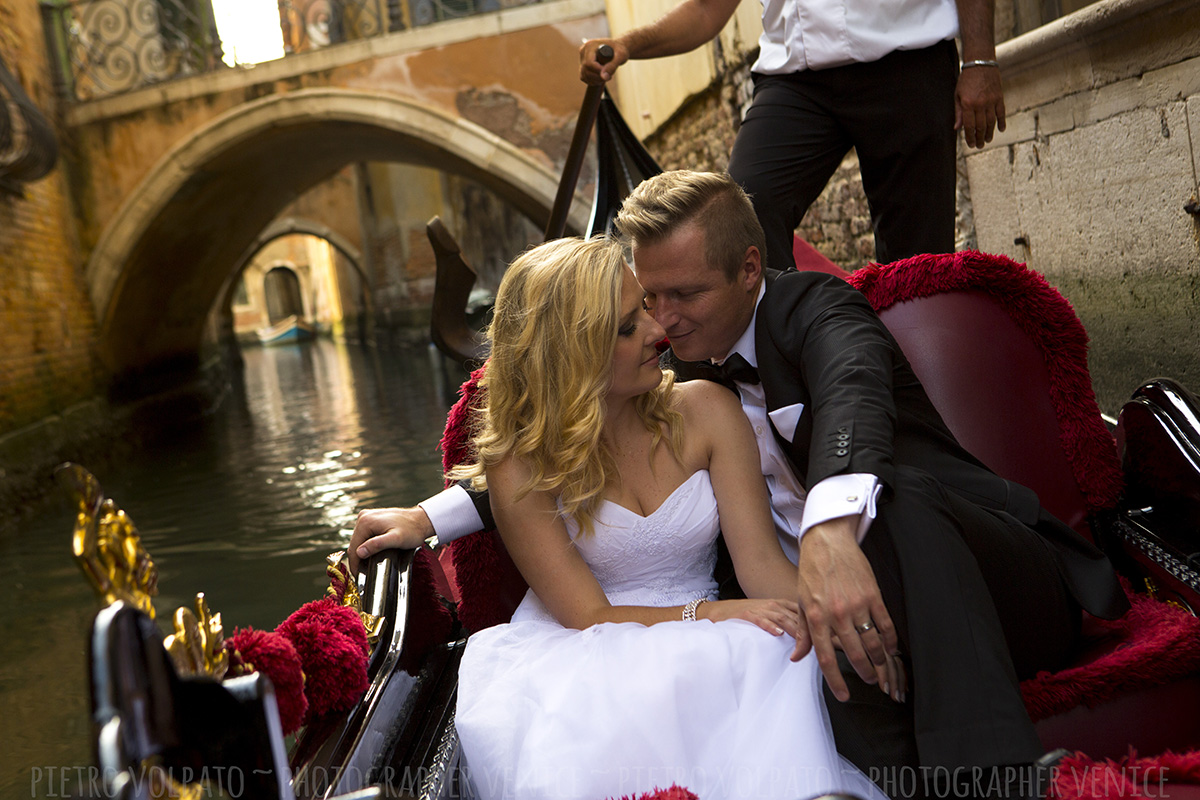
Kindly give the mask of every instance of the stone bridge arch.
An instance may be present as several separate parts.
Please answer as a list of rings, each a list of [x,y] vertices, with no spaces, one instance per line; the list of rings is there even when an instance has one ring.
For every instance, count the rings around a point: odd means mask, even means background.
[[[559,176],[541,161],[473,123],[397,95],[323,87],[270,96],[236,107],[191,134],[162,158],[124,202],[97,242],[86,268],[86,280],[99,323],[101,358],[116,375],[129,377],[148,369],[187,369],[197,364],[207,315],[247,250],[292,198],[354,161],[395,161],[430,166],[478,181],[539,224],[549,215]],[[584,205],[577,201],[571,223],[580,229],[586,224]]]

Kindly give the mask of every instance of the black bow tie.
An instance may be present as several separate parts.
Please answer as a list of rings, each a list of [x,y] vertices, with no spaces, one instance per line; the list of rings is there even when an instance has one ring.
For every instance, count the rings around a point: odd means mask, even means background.
[[[760,384],[760,379],[757,369],[749,364],[744,357],[735,352],[721,364],[717,365],[710,362],[701,362],[702,377],[730,386],[734,381],[750,384]]]

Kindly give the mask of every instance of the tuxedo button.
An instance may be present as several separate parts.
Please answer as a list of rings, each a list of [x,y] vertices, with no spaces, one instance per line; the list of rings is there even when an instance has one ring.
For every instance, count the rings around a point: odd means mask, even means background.
[[[763,427],[760,425],[755,427],[755,432],[760,438],[763,434]]]
[[[835,452],[839,456],[843,456],[847,455],[848,451],[848,450],[844,449],[840,449]]]

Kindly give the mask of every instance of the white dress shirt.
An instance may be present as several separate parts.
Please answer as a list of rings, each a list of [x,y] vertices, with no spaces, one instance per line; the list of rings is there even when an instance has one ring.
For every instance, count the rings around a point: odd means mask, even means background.
[[[827,477],[806,494],[773,433],[773,428],[790,441],[798,421],[806,409],[799,405],[778,409],[768,414],[762,385],[736,382],[743,410],[751,424],[760,456],[760,465],[770,493],[772,514],[783,549],[792,562],[797,563],[800,538],[813,526],[832,519],[853,515],[859,518],[856,530],[857,540],[861,542],[876,514],[876,501],[881,488],[876,476],[864,473],[848,473]],[[758,306],[755,315],[728,355],[738,353],[752,366],[758,369],[754,333]],[[765,281],[760,287],[758,298],[759,305],[765,293]]]
[[[482,529],[483,522],[468,492],[460,486],[456,484],[418,504],[430,518],[438,544],[444,544]]]
[[[752,68],[754,72],[765,74],[787,74],[809,69],[821,69],[877,60],[894,51],[922,49],[956,36],[959,30],[955,0],[762,0],[763,7],[759,57]]]

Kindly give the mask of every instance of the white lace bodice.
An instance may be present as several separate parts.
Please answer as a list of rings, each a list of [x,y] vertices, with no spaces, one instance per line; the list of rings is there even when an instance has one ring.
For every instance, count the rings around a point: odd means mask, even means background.
[[[567,519],[568,533],[613,605],[669,606],[682,604],[699,597],[715,598],[717,586],[713,576],[716,558],[715,542],[719,527],[716,502],[708,472],[703,470],[692,474],[653,513],[643,516],[610,501],[602,502],[595,517],[593,534],[583,537],[573,520]],[[531,619],[550,620],[551,616],[531,590],[514,613],[513,622]]]

